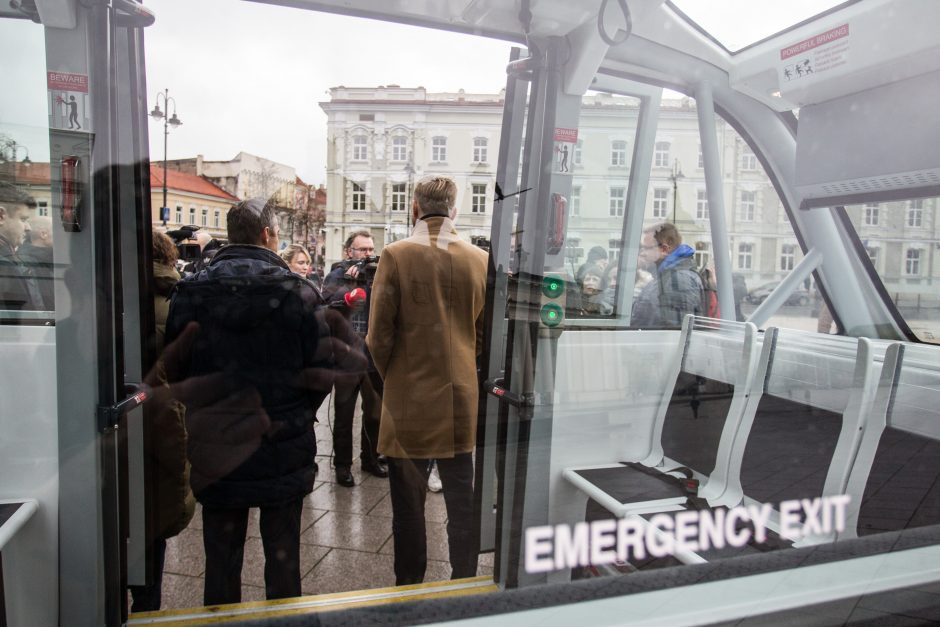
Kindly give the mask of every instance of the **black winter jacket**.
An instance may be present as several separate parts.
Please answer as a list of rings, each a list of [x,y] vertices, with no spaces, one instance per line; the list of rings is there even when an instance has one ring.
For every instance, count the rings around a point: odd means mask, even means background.
[[[305,368],[331,368],[327,357],[316,358],[319,342],[329,342],[329,332],[319,312],[323,300],[313,284],[290,271],[285,262],[275,253],[259,246],[229,245],[220,250],[208,267],[176,285],[167,322],[166,341],[168,346],[192,320],[200,324],[185,376],[196,376],[219,372],[226,373],[230,391],[255,388],[272,423],[258,450],[231,472],[197,493],[197,500],[206,505],[224,507],[251,507],[284,503],[303,496],[312,490],[315,472],[316,439],[312,428],[315,412],[327,392],[307,390],[298,385],[298,376]],[[193,459],[194,470],[200,461]]]

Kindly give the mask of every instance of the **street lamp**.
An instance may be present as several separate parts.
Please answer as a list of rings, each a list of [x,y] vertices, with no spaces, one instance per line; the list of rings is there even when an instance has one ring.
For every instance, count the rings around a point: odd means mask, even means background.
[[[681,165],[677,159],[674,162],[673,169],[669,179],[672,183],[673,191],[673,219],[672,221],[675,226],[676,223],[677,199],[677,185],[679,180],[685,178],[681,170]]]
[[[0,151],[0,159],[14,163],[17,161],[17,153],[21,147],[26,153],[26,155],[21,162],[24,165],[28,166],[32,163],[29,157],[29,152],[26,146],[11,139],[7,139],[2,142],[3,151]],[[11,159],[7,159],[7,150],[9,150],[12,157]]]
[[[153,119],[158,121],[162,119],[164,124],[164,145],[163,168],[163,202],[161,208],[161,218],[164,226],[166,226],[168,214],[167,197],[167,149],[168,131],[169,127],[178,128],[182,123],[176,113],[176,109],[175,100],[168,96],[168,88],[163,92],[158,92],[155,106],[150,115]],[[167,109],[166,114],[159,107],[161,95],[163,99],[164,107]],[[167,116],[169,113],[171,102],[173,106],[172,116],[168,119]]]
[[[410,228],[411,220],[410,221],[411,206],[408,201],[413,202],[414,175],[415,175],[413,152],[408,154],[410,155],[404,167],[404,171],[408,174],[408,192],[405,203],[406,219],[405,217],[406,230],[405,228],[406,235],[410,235],[411,226]]]

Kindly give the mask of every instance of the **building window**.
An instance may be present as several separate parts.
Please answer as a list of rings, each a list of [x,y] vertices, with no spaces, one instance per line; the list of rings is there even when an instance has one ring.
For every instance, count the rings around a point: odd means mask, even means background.
[[[619,259],[621,253],[622,245],[622,240],[618,238],[616,239],[610,239],[608,242],[608,263],[611,264],[615,262]]]
[[[695,247],[694,259],[697,267],[705,267],[709,261],[710,253],[710,244],[707,242],[696,242]]]
[[[875,247],[868,247],[867,252],[868,256],[873,267],[877,269],[878,262],[879,248]]]
[[[368,140],[365,135],[357,135],[353,137],[353,142],[352,161],[367,161]]]
[[[183,223],[183,207],[177,204],[175,212],[175,221],[178,225]]]
[[[921,250],[917,249],[908,249],[906,253],[905,266],[905,274],[911,276],[916,276],[920,275]]]
[[[745,222],[754,222],[756,201],[756,192],[752,191],[740,191],[739,214],[739,220]]]
[[[571,194],[571,203],[570,207],[572,216],[580,216],[581,204],[581,186],[573,186]]]
[[[485,213],[486,203],[486,192],[487,184],[472,184],[471,207],[471,213]]]
[[[488,140],[485,138],[478,137],[473,139],[473,162],[478,163],[487,163],[487,154]]]
[[[654,190],[653,196],[652,215],[655,218],[666,218],[668,213],[668,188],[658,188]]]
[[[577,166],[582,165],[582,153],[583,141],[579,139],[576,143],[574,148],[573,159],[573,164]]]
[[[203,208],[201,214],[201,226],[208,226],[208,208]]]
[[[432,162],[442,162],[446,161],[446,151],[447,153],[446,145],[447,141],[445,137],[438,136],[432,138]]]
[[[397,184],[393,184],[391,188],[391,211],[405,211],[406,205],[406,198],[407,192],[405,183],[399,183]]]
[[[741,170],[746,171],[753,171],[757,170],[757,161],[756,156],[746,145],[742,150],[740,162],[741,162]]]
[[[704,158],[701,144],[699,144],[698,149],[698,159],[697,166],[700,170],[704,168]]]
[[[864,224],[867,226],[877,226],[879,223],[879,205],[872,203],[864,205]]]
[[[610,166],[621,167],[626,165],[626,160],[627,142],[623,140],[615,140],[611,142]]]
[[[624,187],[611,187],[609,190],[609,214],[613,217],[623,217],[625,208],[626,188]]]
[[[357,183],[352,183],[351,200],[351,207],[352,211],[366,211],[366,194],[365,187]]]
[[[781,246],[780,269],[782,271],[792,271],[794,267],[795,257],[795,245],[791,244],[785,244]]]
[[[669,167],[670,142],[656,142],[654,152],[654,167]]]
[[[220,226],[220,210],[216,209],[214,213],[214,227],[219,228]]]
[[[923,200],[912,200],[910,203],[907,214],[907,226],[916,228],[922,226],[923,218]]]
[[[48,205],[47,201],[38,201],[37,216],[48,216],[49,214]]]
[[[740,243],[738,246],[738,268],[744,270],[750,270],[752,267],[752,261],[754,244],[750,243]]]
[[[188,224],[193,225],[197,224],[196,223],[196,208],[194,207],[190,207],[189,212],[189,220]]]
[[[709,220],[709,211],[707,194],[707,190],[697,190],[696,217],[699,220]]]
[[[402,162],[407,160],[407,138],[402,136],[397,136],[392,138],[392,160],[395,161]]]

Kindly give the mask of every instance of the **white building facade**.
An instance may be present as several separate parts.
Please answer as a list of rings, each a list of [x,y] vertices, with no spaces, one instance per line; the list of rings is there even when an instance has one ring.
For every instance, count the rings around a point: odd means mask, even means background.
[[[426,174],[446,174],[458,182],[458,226],[463,237],[489,237],[503,107],[503,94],[436,93],[394,86],[331,89],[331,100],[319,104],[328,115],[328,139],[326,243],[327,263],[341,259],[343,239],[353,230],[370,230],[380,251],[384,244],[408,235],[412,183]],[[590,247],[602,246],[613,259],[620,255],[622,230],[640,107],[638,99],[595,92],[583,98],[577,142],[569,159],[572,181],[567,237],[568,258],[572,271],[583,262]],[[722,192],[733,272],[743,275],[749,288],[784,278],[804,257],[778,194],[753,151],[736,131],[720,117],[716,119],[721,167]],[[713,250],[698,121],[694,98],[664,98],[660,108],[644,220],[647,225],[663,221],[675,222],[687,244],[694,248],[699,266],[712,261]],[[849,217],[859,226],[877,268],[887,282],[916,270],[925,276],[935,268],[933,249],[940,235],[934,215],[938,199],[885,204],[880,208],[847,207]],[[909,241],[911,237],[924,242],[894,244],[891,240]],[[907,252],[920,245],[925,252]],[[887,221],[886,214],[903,216]]]

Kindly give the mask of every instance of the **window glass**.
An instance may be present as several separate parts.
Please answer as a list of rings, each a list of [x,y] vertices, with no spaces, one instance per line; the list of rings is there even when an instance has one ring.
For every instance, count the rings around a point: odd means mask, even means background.
[[[353,150],[352,159],[356,161],[364,161],[367,159],[368,151],[368,138],[364,135],[355,135],[353,138]]]
[[[487,188],[486,184],[472,184],[472,190],[471,209],[472,213],[483,214],[486,210],[486,192]]]
[[[392,142],[392,161],[405,161],[407,157],[407,138],[402,136],[394,136]]]
[[[393,184],[392,186],[391,211],[405,211],[407,200],[407,186],[404,182],[397,184]]]
[[[880,279],[890,300],[916,337],[925,342],[940,343],[940,292],[936,286],[940,273],[940,257],[937,253],[940,240],[940,226],[937,219],[940,198],[932,197],[845,206],[845,211],[856,230],[875,273]]]
[[[473,139],[473,162],[478,163],[485,163],[487,160],[487,149],[488,143],[487,139],[478,137]]]
[[[442,162],[446,161],[447,155],[447,138],[438,136],[432,139],[432,153],[431,160],[435,162]]]

